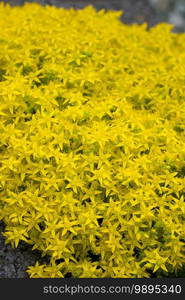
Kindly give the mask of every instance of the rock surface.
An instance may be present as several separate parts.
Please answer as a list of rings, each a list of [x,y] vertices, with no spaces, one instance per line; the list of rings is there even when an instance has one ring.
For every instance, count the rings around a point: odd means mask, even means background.
[[[18,248],[13,249],[10,245],[6,245],[5,242],[5,238],[0,233],[0,278],[28,278],[28,276],[26,272],[27,267],[31,265],[33,265],[38,261],[41,263],[47,263],[47,258],[41,258],[41,256],[40,252],[36,250],[32,251],[31,246],[26,244],[27,243],[21,242],[18,247]],[[4,225],[1,221],[0,224],[0,232],[4,232]]]

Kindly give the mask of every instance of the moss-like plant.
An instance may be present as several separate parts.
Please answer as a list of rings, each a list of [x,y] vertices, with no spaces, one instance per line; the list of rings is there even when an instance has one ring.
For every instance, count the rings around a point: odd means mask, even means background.
[[[185,171],[185,35],[171,33],[171,25],[162,24],[148,30],[146,25],[123,25],[119,19],[120,12],[97,12],[91,7],[76,11],[32,4],[14,8],[0,4],[0,218],[6,223],[5,240],[16,247],[21,239],[51,258],[49,265],[40,265],[30,266],[28,272],[31,277],[84,277],[134,277],[167,276],[181,269],[185,261],[184,249],[185,231]]]

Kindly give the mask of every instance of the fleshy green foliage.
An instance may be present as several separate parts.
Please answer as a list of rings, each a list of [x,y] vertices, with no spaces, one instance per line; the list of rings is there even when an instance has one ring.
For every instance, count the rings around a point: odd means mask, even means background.
[[[184,226],[185,214],[185,65],[185,35],[171,33],[171,27],[165,23],[148,30],[146,25],[123,25],[119,19],[120,13],[100,11],[96,12],[91,6],[79,11],[60,9],[28,4],[22,7],[0,6],[0,217],[6,223],[6,241],[16,247],[21,239],[51,258],[50,265],[38,265],[30,267],[28,271],[31,277],[62,277],[71,275],[75,277],[149,277],[153,272],[158,276],[167,276],[182,269],[185,259],[184,250],[185,230]]]

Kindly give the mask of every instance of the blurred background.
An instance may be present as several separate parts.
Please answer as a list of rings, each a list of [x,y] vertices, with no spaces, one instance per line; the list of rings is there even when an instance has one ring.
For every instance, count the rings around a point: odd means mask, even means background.
[[[125,23],[140,23],[147,22],[150,27],[160,22],[167,22],[174,25],[174,31],[179,32],[185,32],[185,0],[0,0],[0,2],[10,3],[12,5],[21,5],[27,2],[35,2],[39,3],[43,5],[54,5],[59,7],[63,7],[70,8],[68,7],[82,8],[87,5],[92,5],[98,9],[102,9],[103,8],[107,9],[122,10],[124,11],[124,15],[121,20]]]

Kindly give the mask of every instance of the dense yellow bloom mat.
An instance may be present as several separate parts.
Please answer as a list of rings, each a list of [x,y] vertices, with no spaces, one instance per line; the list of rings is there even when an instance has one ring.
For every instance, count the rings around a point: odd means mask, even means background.
[[[5,240],[16,247],[21,239],[50,257],[50,265],[29,266],[28,272],[31,277],[64,277],[70,274],[74,277],[147,277],[156,272],[156,276],[166,276],[181,269],[185,261],[185,201],[185,35],[172,33],[170,25],[162,24],[149,30],[146,25],[123,25],[119,19],[120,12],[95,11],[91,6],[78,11],[28,4],[22,7],[0,6],[0,218],[6,223]]]

